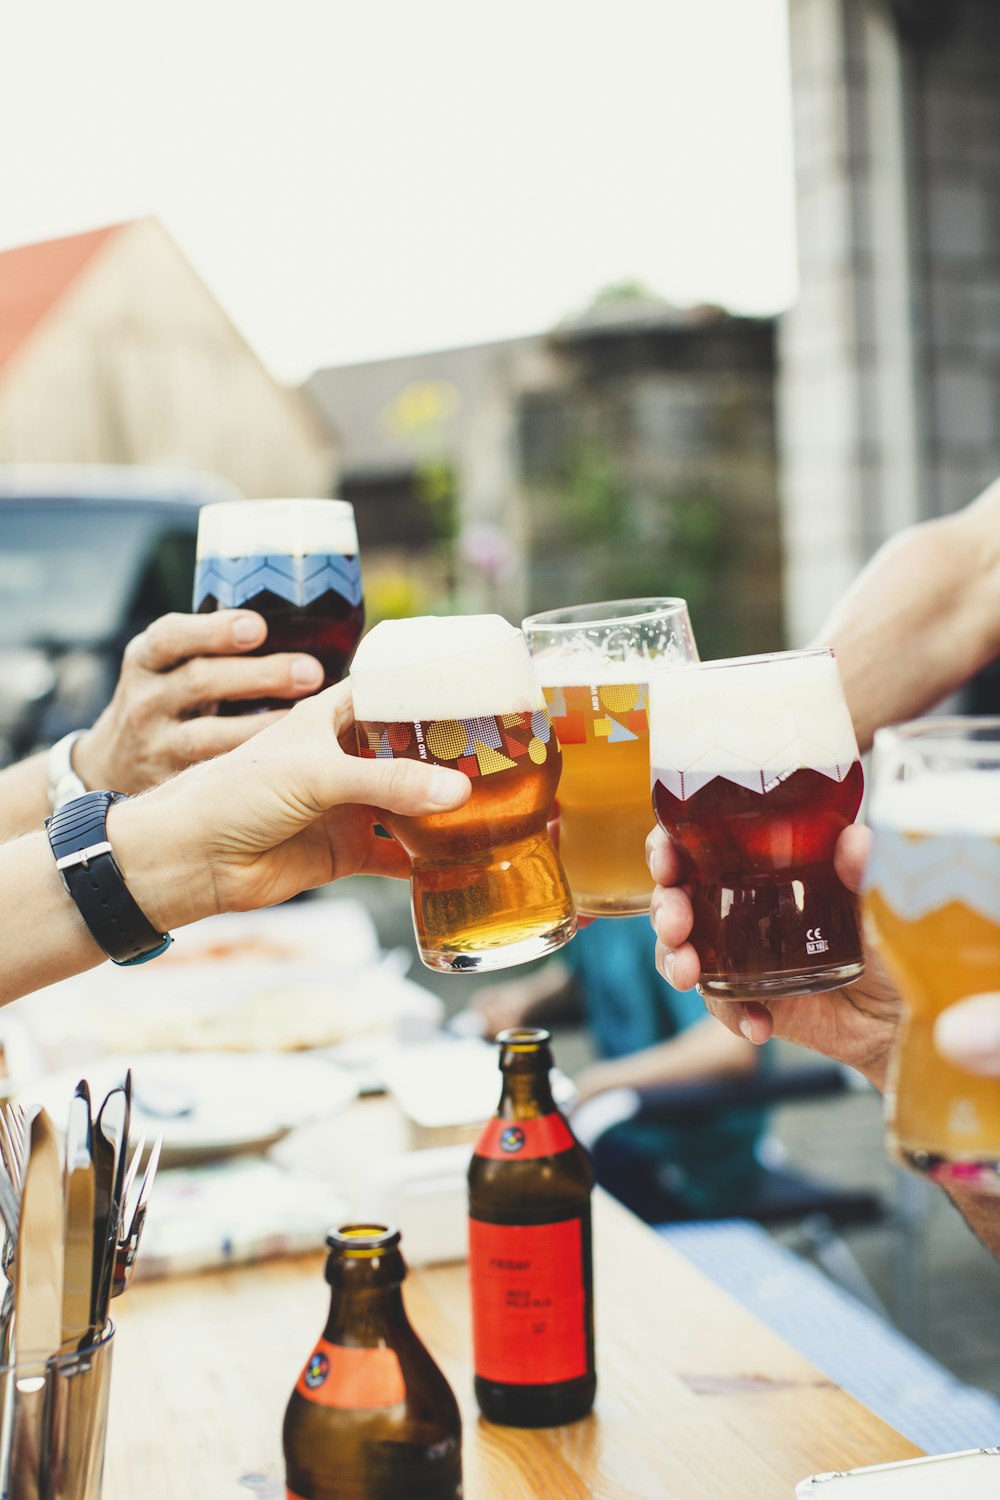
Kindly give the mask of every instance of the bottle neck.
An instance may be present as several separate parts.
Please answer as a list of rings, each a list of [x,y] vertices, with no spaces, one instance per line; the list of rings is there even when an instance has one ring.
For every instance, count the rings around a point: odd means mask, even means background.
[[[500,1118],[516,1120],[535,1118],[553,1113],[557,1107],[553,1099],[549,1077],[549,1057],[527,1056],[521,1055],[509,1066],[506,1059],[502,1062],[503,1080],[501,1096],[497,1112]]]
[[[409,1327],[403,1303],[400,1285],[386,1287],[343,1291],[335,1286],[332,1293],[330,1309],[324,1336],[328,1342],[359,1347],[374,1347],[394,1343],[402,1332]]]

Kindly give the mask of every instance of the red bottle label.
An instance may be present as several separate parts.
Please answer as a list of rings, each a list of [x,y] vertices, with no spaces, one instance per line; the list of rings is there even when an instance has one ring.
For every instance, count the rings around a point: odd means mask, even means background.
[[[405,1384],[399,1360],[394,1350],[387,1348],[338,1346],[321,1339],[297,1382],[296,1390],[305,1399],[323,1407],[347,1410],[367,1410],[391,1407],[405,1400]]]
[[[558,1112],[543,1116],[515,1121],[493,1118],[486,1125],[475,1147],[475,1155],[497,1160],[529,1160],[555,1155],[572,1148],[577,1143],[566,1121]]]
[[[469,1234],[475,1371],[480,1377],[503,1384],[526,1385],[556,1384],[588,1374],[582,1219],[532,1226],[503,1226],[469,1218]]]
[[[286,1489],[286,1500],[303,1500],[303,1497],[298,1496],[296,1493],[287,1488]]]

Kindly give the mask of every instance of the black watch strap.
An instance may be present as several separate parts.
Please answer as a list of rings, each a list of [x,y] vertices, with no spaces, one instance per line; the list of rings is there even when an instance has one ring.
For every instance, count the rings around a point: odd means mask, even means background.
[[[61,878],[95,940],[116,964],[127,966],[142,963],[163,953],[173,940],[169,934],[161,933],[151,924],[129,892],[107,837],[106,818],[110,806],[126,799],[124,794],[108,791],[94,791],[73,799],[58,809],[45,824]]]

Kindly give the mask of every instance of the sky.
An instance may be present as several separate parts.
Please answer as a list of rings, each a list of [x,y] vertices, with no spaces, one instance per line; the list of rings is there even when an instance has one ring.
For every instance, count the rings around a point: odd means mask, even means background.
[[[0,28],[0,248],[155,213],[268,367],[282,380],[299,381],[318,367],[538,332],[587,305],[600,287],[632,279],[679,303],[712,302],[757,315],[782,309],[796,290],[785,0],[366,0],[170,0],[169,6],[114,0],[10,6]]]

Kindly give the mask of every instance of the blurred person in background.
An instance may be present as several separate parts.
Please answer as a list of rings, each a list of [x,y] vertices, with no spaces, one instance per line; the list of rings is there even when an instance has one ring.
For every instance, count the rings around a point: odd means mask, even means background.
[[[597,920],[582,929],[559,955],[531,974],[480,988],[471,1005],[490,1036],[508,1027],[584,1018],[599,1057],[576,1078],[579,1104],[618,1087],[639,1090],[744,1076],[755,1071],[759,1059],[753,1046],[706,1016],[700,995],[694,990],[682,993],[658,978],[654,961],[654,939],[646,916]],[[759,1169],[755,1149],[765,1121],[763,1111],[749,1107],[708,1113],[698,1125],[636,1120],[615,1125],[598,1139],[593,1154],[598,1181],[647,1222],[737,1214],[753,1191]]]
[[[861,750],[867,750],[877,728],[925,713],[1000,656],[1000,481],[995,482],[961,512],[910,527],[883,545],[834,609],[816,643],[834,647]],[[877,957],[868,951],[864,976],[848,988],[808,997],[782,999],[771,1003],[707,1000],[708,1009],[734,1034],[760,1046],[773,1036],[799,1043],[859,1070],[880,1092],[884,1088],[888,1061],[901,1016],[901,1001]],[[650,914],[657,937],[656,965],[668,986],[694,987],[700,978],[700,959],[690,940],[694,916],[678,859],[666,835],[657,827],[647,841],[647,859],[656,885]],[[1000,995],[970,997],[940,1016],[935,1035],[944,1055],[964,1067],[978,1057],[977,1071],[1000,1071]],[[849,890],[859,891],[870,848],[870,830],[855,824],[842,832],[836,850],[836,870]],[[1000,1256],[1000,1203],[953,1191],[951,1196],[977,1234],[994,1253]]]
[[[233,749],[282,717],[282,711],[221,717],[213,711],[218,700],[251,700],[264,696],[287,698],[290,703],[321,688],[324,669],[314,657],[298,653],[276,653],[259,657],[247,656],[266,641],[267,623],[253,611],[241,608],[202,615],[168,614],[157,619],[128,644],[113,697],[91,728],[61,742],[61,774],[68,769],[79,782],[71,790],[110,788],[130,794],[141,792],[192,764]],[[0,840],[12,838],[40,826],[57,799],[60,769],[44,751],[0,771]]]

